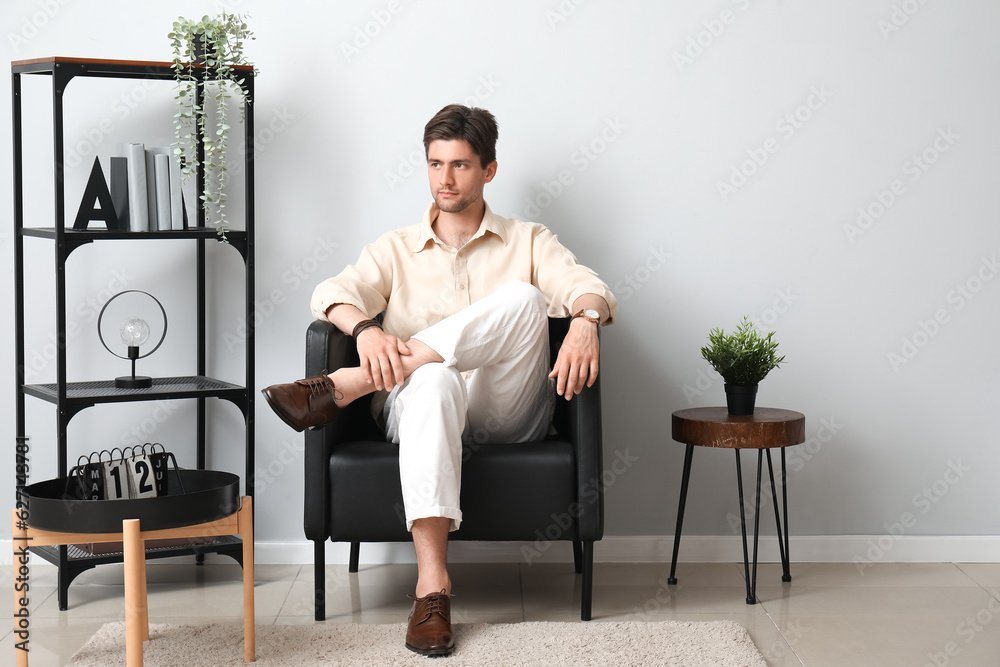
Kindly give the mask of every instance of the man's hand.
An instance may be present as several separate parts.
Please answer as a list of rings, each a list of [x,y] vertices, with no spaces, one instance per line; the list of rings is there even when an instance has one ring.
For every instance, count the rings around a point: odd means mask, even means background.
[[[358,334],[356,345],[360,360],[360,366],[368,383],[374,383],[376,390],[389,389],[396,384],[402,384],[404,379],[401,355],[409,355],[410,351],[407,345],[396,337],[386,334],[380,329],[376,327],[371,327]]]
[[[583,318],[576,318],[571,321],[568,331],[561,346],[552,371],[548,377],[556,379],[556,393],[568,400],[582,391],[585,386],[592,386],[596,380],[599,368],[599,340],[597,332],[597,325]]]

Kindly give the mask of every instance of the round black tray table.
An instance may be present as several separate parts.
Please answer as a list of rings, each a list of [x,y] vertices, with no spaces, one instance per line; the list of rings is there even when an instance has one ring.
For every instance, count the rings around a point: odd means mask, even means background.
[[[230,473],[206,470],[170,470],[167,495],[141,499],[85,500],[81,486],[74,479],[58,478],[25,486],[23,491],[27,506],[12,510],[12,539],[15,570],[21,578],[24,593],[15,596],[14,630],[17,667],[28,667],[30,614],[28,605],[30,585],[28,548],[88,542],[95,543],[122,542],[125,568],[126,667],[143,667],[143,642],[149,640],[145,566],[145,544],[147,540],[194,538],[231,535],[240,536],[243,547],[244,637],[244,660],[255,661],[253,535],[252,498],[238,496],[239,477]]]
[[[75,478],[59,478],[42,481],[24,487],[23,492],[29,505],[28,525],[34,528],[60,532],[87,533],[119,532],[124,519],[140,519],[144,531],[174,528],[213,521],[235,513],[239,506],[239,476],[223,471],[178,469],[167,471],[169,494],[147,498],[110,500],[90,500],[85,498],[84,489]]]

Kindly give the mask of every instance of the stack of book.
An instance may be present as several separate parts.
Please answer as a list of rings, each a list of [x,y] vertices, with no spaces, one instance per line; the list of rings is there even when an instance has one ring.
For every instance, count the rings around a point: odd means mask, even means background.
[[[147,148],[141,143],[131,143],[117,150],[118,156],[111,157],[111,195],[119,224],[119,229],[138,232],[149,231],[182,230],[188,227],[181,181],[181,166],[171,147],[155,147]]]

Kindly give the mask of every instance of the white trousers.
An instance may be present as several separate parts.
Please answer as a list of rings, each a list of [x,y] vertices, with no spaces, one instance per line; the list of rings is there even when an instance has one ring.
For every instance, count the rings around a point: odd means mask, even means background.
[[[390,393],[384,408],[387,438],[399,446],[400,473],[407,531],[418,518],[445,517],[452,519],[451,530],[458,530],[462,517],[459,504],[463,442],[475,446],[498,442],[517,442],[541,439],[547,432],[553,396],[551,390],[545,297],[534,287],[524,282],[509,282],[489,296],[412,336],[437,352],[445,361],[422,365]]]

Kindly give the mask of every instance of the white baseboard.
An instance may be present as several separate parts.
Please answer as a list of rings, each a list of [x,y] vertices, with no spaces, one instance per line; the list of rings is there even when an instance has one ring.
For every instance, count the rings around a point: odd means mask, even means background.
[[[792,536],[789,552],[793,562],[1000,562],[1000,536],[897,536]],[[449,545],[449,562],[572,562],[572,547],[566,542],[456,542]],[[595,562],[671,562],[673,538],[658,536],[611,536],[595,544]],[[739,536],[682,536],[678,560],[685,562],[743,562],[742,541]],[[270,543],[257,543],[255,554],[258,563],[312,563],[312,543]],[[375,543],[361,545],[361,563],[415,563],[412,545],[404,543]],[[760,537],[758,557],[759,562],[780,562],[777,538],[773,534]],[[349,550],[347,544],[326,543],[327,564],[347,563]],[[752,541],[748,546],[752,558]]]
[[[790,551],[791,562],[1000,562],[1000,536],[862,536],[791,536]],[[572,550],[568,542],[454,542],[449,547],[449,562],[572,562]],[[610,536],[595,544],[595,562],[671,562],[673,538],[660,536]],[[742,542],[739,536],[683,536],[678,556],[680,562],[742,562]],[[286,542],[260,541],[255,545],[255,562],[259,564],[312,564],[313,543],[309,541]],[[406,543],[366,543],[361,546],[360,562],[368,564],[415,563],[412,544]],[[760,537],[758,562],[776,562],[780,561],[777,539],[773,534]],[[326,543],[326,564],[346,564],[350,554],[346,543]],[[12,540],[0,540],[0,564],[10,565],[12,561]]]

